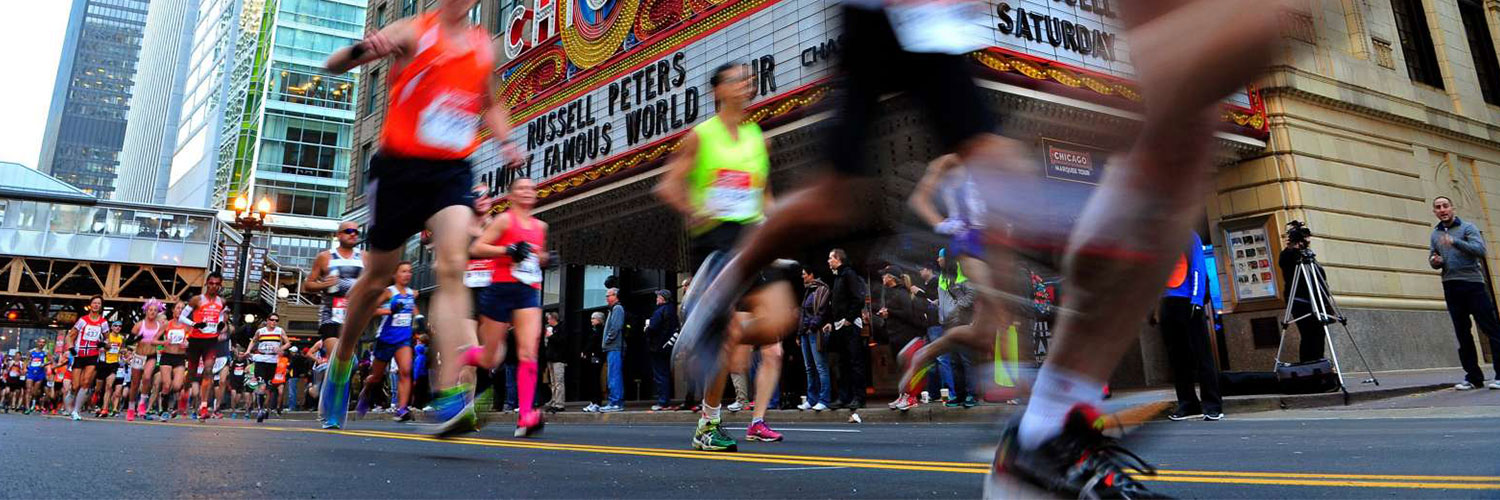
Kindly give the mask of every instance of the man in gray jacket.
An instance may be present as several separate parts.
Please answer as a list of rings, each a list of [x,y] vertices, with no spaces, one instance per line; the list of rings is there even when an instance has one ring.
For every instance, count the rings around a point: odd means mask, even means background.
[[[604,325],[604,330],[601,347],[606,354],[608,375],[607,379],[608,391],[608,404],[600,409],[601,412],[614,412],[623,410],[624,386],[623,363],[625,311],[618,298],[619,289],[611,288],[606,291],[606,300],[609,307],[609,312]]]
[[[1490,339],[1492,349],[1500,353],[1500,320],[1487,289],[1485,271],[1482,265],[1486,251],[1483,237],[1477,227],[1457,217],[1451,199],[1441,196],[1433,200],[1433,212],[1439,220],[1431,235],[1429,264],[1435,269],[1441,269],[1445,300],[1455,328],[1460,360],[1466,373],[1465,380],[1454,387],[1459,390],[1471,390],[1484,383],[1483,371],[1478,363],[1478,356],[1470,331],[1476,323],[1482,333]],[[1500,356],[1496,356],[1496,379],[1500,378]],[[1489,389],[1500,390],[1500,380],[1488,384]]]

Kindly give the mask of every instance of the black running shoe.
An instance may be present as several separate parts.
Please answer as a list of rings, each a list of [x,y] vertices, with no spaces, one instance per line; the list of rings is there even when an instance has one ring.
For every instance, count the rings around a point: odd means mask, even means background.
[[[1033,450],[1021,450],[1017,437],[1020,417],[1014,419],[1005,427],[986,485],[985,498],[1049,496],[1072,498],[1149,499],[1170,498],[1151,491],[1132,477],[1128,471],[1136,471],[1147,476],[1155,475],[1155,468],[1133,453],[1127,450],[1115,439],[1104,434],[1102,416],[1097,410],[1085,405],[1077,405],[1068,413],[1062,433]]]
[[[1178,404],[1176,408],[1168,417],[1171,421],[1181,421],[1204,418],[1205,414],[1200,408]]]

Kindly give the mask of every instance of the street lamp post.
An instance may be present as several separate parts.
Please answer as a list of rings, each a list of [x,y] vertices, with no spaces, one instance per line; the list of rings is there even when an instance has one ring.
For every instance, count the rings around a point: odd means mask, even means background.
[[[239,260],[236,264],[238,269],[232,303],[232,318],[243,320],[242,309],[247,278],[251,236],[255,230],[264,229],[266,218],[272,210],[270,199],[264,197],[251,209],[248,197],[242,193],[234,199],[233,206],[235,217],[232,226],[241,231],[242,240],[240,244]]]

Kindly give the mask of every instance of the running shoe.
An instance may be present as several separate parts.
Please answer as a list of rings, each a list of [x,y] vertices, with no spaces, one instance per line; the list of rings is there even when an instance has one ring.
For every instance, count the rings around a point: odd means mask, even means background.
[[[340,429],[343,425],[348,412],[349,381],[345,380],[341,382],[335,381],[331,375],[324,381],[319,399],[319,417],[323,429]]]
[[[364,416],[371,411],[371,401],[367,390],[368,386],[367,386],[360,391],[356,406],[356,415],[358,419],[363,419]]]
[[[692,446],[695,450],[706,451],[727,451],[732,452],[737,451],[737,443],[722,430],[720,419],[711,420],[700,417],[693,440]]]
[[[540,412],[533,411],[528,414],[520,417],[513,435],[515,437],[536,437],[541,433],[545,425],[545,420]]]
[[[71,420],[75,421],[79,421],[81,420],[81,416],[75,411],[73,411],[70,416]]]
[[[663,411],[666,407],[662,405],[658,404],[655,404],[650,407],[650,411],[656,412],[659,411]]]
[[[773,442],[782,441],[783,435],[773,430],[763,421],[758,421],[751,424],[747,430],[746,439],[752,441]]]
[[[825,403],[820,402],[815,405],[813,405],[811,409],[818,412],[826,411],[830,409]]]
[[[801,411],[806,411],[812,409],[812,405],[805,401],[803,401],[795,408]]]
[[[1203,416],[1203,420],[1208,421],[1218,421],[1224,419],[1224,415],[1221,411],[1219,412],[1205,412]]]
[[[624,410],[623,406],[615,405],[607,405],[603,407],[601,407],[597,410],[601,413],[608,413],[619,412]]]
[[[211,414],[211,418],[216,419],[223,419],[224,417],[222,413],[216,411]]]
[[[1066,415],[1063,432],[1032,450],[1021,449],[1017,437],[1020,421],[1019,416],[1011,420],[1002,433],[1001,441],[985,485],[985,498],[1046,496],[1072,498],[1105,498],[1128,499],[1167,498],[1149,490],[1126,471],[1137,471],[1146,476],[1155,476],[1156,469],[1138,456],[1124,448],[1117,440],[1104,434],[1102,415],[1092,407],[1079,404]],[[1041,492],[1021,491],[1035,488]]]
[[[257,415],[256,419],[257,423],[263,423],[267,417],[269,413],[266,409],[262,409]]]
[[[400,422],[406,422],[412,420],[411,411],[407,408],[404,407],[397,410],[392,418],[393,421]]]
[[[129,422],[133,422],[135,419],[135,412],[134,408],[127,408],[125,421]]]
[[[1204,412],[1200,409],[1184,405],[1178,405],[1174,411],[1168,415],[1169,420],[1176,421],[1183,421],[1192,419],[1196,419],[1204,417]]]
[[[464,433],[475,432],[479,430],[479,420],[475,408],[475,401],[472,395],[471,388],[465,384],[461,384],[442,391],[433,404],[435,408],[433,419],[437,422],[430,434],[439,438],[448,438]]]
[[[726,410],[732,412],[736,413],[745,409],[745,405],[738,401],[731,403],[725,407]]]
[[[978,401],[971,395],[969,395],[962,401],[961,406],[964,408],[972,408],[978,405]]]
[[[694,275],[690,288],[684,296],[684,324],[674,345],[672,359],[674,372],[687,374],[690,380],[708,380],[710,373],[718,367],[724,332],[730,317],[731,308],[742,293],[743,283],[723,283],[718,286],[712,286],[732,257],[726,252],[714,252],[707,258]]]
[[[920,405],[916,398],[908,394],[903,394],[898,399],[896,407],[894,409],[901,411],[907,411]]]

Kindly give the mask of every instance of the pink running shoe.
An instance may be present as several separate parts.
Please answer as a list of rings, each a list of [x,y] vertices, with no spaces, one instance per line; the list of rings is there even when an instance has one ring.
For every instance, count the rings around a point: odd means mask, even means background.
[[[782,441],[783,435],[773,430],[763,421],[757,421],[750,426],[747,430],[746,439],[752,441],[775,442]]]
[[[126,415],[126,422],[133,422],[135,418],[135,412],[134,408],[127,408]]]

